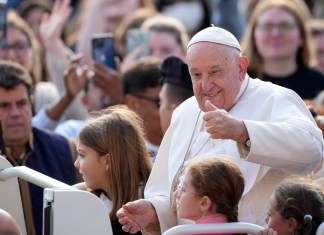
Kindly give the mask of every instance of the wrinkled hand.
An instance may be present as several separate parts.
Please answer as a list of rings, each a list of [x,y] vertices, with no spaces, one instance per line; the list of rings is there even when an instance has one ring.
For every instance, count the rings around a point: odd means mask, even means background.
[[[131,202],[130,202],[122,206],[117,212],[117,217],[119,218],[119,222],[122,226],[123,231],[133,234],[147,227],[148,225],[157,221],[157,216],[154,208],[151,203],[147,200],[143,199],[142,199]]]
[[[107,93],[111,98],[115,104],[119,104],[123,102],[123,89],[122,82],[120,78],[121,74],[117,71],[95,61],[91,61],[92,69],[94,73],[94,77],[93,78],[97,85]]]
[[[73,99],[85,86],[86,82],[86,78],[88,70],[87,66],[80,67],[79,63],[80,65],[81,56],[76,56],[73,60],[72,58],[71,64],[69,68],[65,70],[64,75],[64,80],[66,91],[66,95],[71,99]]]
[[[205,121],[205,125],[206,131],[210,134],[211,138],[216,139],[231,139],[240,143],[244,143],[248,138],[248,134],[244,122],[234,117],[224,110],[219,109],[215,106],[209,101],[207,99],[205,105],[207,112],[203,116],[203,120]]]
[[[277,235],[277,232],[270,228],[267,228],[263,230],[256,234],[259,235]]]

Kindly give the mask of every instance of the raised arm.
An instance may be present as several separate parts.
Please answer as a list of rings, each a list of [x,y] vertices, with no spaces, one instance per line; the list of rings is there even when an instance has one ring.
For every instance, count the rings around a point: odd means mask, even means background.
[[[64,113],[65,111],[72,102],[77,95],[85,86],[87,73],[88,69],[86,66],[80,67],[79,65],[81,57],[78,57],[65,72],[63,77],[65,85],[65,91],[61,97],[60,98],[58,102],[57,102],[47,110],[47,115],[53,120],[59,120]]]
[[[71,15],[72,9],[70,6],[70,0],[64,0],[60,1],[56,0],[54,4],[53,9],[50,15],[47,13],[43,14],[42,22],[40,26],[40,33],[46,49],[46,51],[51,53],[60,58],[68,59],[71,54],[70,50],[67,48],[61,38],[62,31],[65,24]]]

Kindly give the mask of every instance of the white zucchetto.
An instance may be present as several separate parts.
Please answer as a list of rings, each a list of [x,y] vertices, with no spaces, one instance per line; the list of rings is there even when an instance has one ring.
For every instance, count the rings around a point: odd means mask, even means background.
[[[212,26],[202,30],[195,34],[189,42],[187,48],[187,49],[194,44],[200,42],[209,42],[216,43],[224,45],[231,47],[236,48],[241,52],[241,48],[239,43],[235,36],[223,28]]]

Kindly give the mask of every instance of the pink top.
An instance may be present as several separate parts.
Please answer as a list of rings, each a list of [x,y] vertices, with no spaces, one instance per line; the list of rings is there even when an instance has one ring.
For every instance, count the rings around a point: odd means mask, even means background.
[[[213,214],[201,217],[200,219],[195,222],[195,224],[202,224],[219,223],[228,223],[228,219],[226,215],[215,213],[217,214]],[[211,235],[235,235],[233,234],[224,234],[217,233],[213,234],[208,234]],[[198,234],[201,235],[206,235],[204,234]]]

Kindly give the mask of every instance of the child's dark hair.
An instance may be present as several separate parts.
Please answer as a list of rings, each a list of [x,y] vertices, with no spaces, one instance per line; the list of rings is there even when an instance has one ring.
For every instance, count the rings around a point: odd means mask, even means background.
[[[197,159],[191,162],[188,170],[192,177],[192,184],[199,195],[208,196],[215,205],[216,207],[216,212],[227,216],[229,222],[238,222],[238,204],[244,190],[244,179],[239,167],[233,162],[222,156],[216,156],[207,158]]]
[[[276,204],[276,210],[280,213],[283,218],[295,218],[298,223],[298,225],[295,230],[294,235],[315,235],[316,231],[319,226],[324,220],[324,194],[322,190],[313,185],[309,183],[303,183],[287,182],[277,187],[274,193]]]

